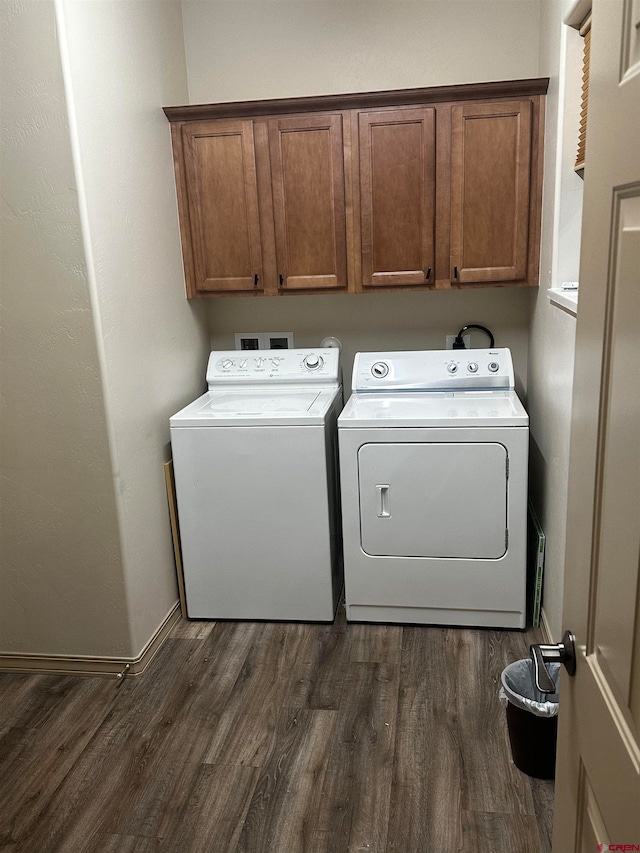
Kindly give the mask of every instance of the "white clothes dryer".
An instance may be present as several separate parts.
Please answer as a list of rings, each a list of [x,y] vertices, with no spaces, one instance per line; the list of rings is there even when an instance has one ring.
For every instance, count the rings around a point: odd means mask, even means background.
[[[357,353],[354,364],[351,397],[338,420],[342,505],[346,609],[348,620],[514,628],[524,628],[526,619],[526,517],[527,507],[528,417],[514,389],[514,370],[508,349],[475,350]]]
[[[211,352],[207,370],[208,391],[170,419],[187,611],[190,618],[307,621],[333,621],[342,583],[337,456],[337,417],[342,407],[338,348],[314,350],[239,351]]]

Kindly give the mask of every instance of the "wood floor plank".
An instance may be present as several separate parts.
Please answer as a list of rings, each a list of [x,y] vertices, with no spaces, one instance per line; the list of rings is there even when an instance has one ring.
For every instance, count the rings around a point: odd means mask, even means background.
[[[112,835],[98,836],[95,840],[95,845],[94,849],[95,853],[156,853],[159,851],[164,850],[159,839],[134,836]]]
[[[534,816],[520,814],[503,814],[495,812],[487,813],[462,811],[463,845],[461,849],[468,853],[515,853],[539,853],[540,849]]]
[[[327,710],[337,709],[347,688],[345,681],[345,669],[349,660],[348,628],[344,608],[340,607],[334,624],[309,626],[300,653],[287,701],[289,707],[305,707],[310,709]]]
[[[182,806],[177,813],[167,813],[159,831],[163,850],[183,850],[189,853],[235,853],[238,842],[260,773],[260,769],[249,766],[200,765],[191,785],[183,798]]]
[[[390,853],[419,853],[432,850],[441,853],[452,853],[461,849],[462,833],[460,806],[462,783],[462,745],[457,724],[457,697],[460,689],[454,669],[447,665],[455,653],[455,636],[445,629],[425,628],[404,628],[397,730],[388,840],[386,850]]]
[[[328,758],[335,735],[337,712],[329,710],[285,709],[279,718],[277,743],[260,774],[237,847],[238,853],[271,853],[275,851],[309,851],[314,849],[312,838],[313,817],[318,811]]]
[[[129,807],[124,814],[116,814],[109,828],[114,833],[158,836],[163,820],[180,811],[194,778],[206,756],[210,743],[216,732],[221,711],[225,707],[259,630],[259,626],[246,623],[220,623],[209,636],[215,641],[203,643],[199,640],[176,640],[177,644],[192,651],[183,664],[183,677],[187,677],[188,688],[182,697],[176,694],[174,703],[165,699],[165,712],[159,725],[147,727],[142,735],[144,750],[135,755],[126,781],[130,788]],[[154,729],[160,733],[154,745]]]
[[[316,819],[311,848],[335,853],[364,849],[377,853],[385,850],[389,818],[398,695],[398,668],[385,664],[351,663],[347,668],[349,686],[340,706],[337,728],[326,771],[320,809]]]
[[[528,778],[517,769],[511,760],[506,723],[505,710],[498,697],[501,673],[507,664],[526,654],[521,635],[514,632],[460,629],[456,633],[456,654],[451,663],[455,668],[458,681],[465,684],[465,694],[459,694],[457,717],[462,741],[468,746],[462,751],[463,771],[462,808],[470,812],[486,812],[534,814],[534,806]],[[474,698],[471,704],[466,699],[466,692]]]
[[[348,627],[348,639],[350,651],[349,656],[351,661],[388,663],[386,664],[400,664],[403,627],[399,625],[363,624],[352,623]]]
[[[35,674],[7,673],[0,673],[0,716],[3,727],[24,726],[29,724],[28,715],[31,709],[37,710],[41,701],[41,692],[49,689],[49,685],[55,683],[49,677]]]
[[[306,626],[297,624],[265,623],[253,643],[219,719],[204,759],[206,763],[259,767],[263,765],[271,750],[280,711],[285,696],[289,695],[293,669],[306,633]]]
[[[0,756],[0,845],[20,840],[65,779],[117,700],[116,683],[104,679],[62,678],[54,676],[40,676],[36,685],[38,703],[30,702],[25,705],[24,720],[28,725],[11,728],[3,740]],[[12,719],[20,718],[15,711],[11,715]]]
[[[12,674],[0,675],[0,848],[8,853],[198,853],[356,853],[486,853],[549,853],[554,784],[528,778],[511,764],[504,710],[497,700],[499,674],[506,663],[526,655],[534,634],[433,627],[347,625],[343,610],[333,625],[212,622],[180,624],[140,679],[127,679],[118,690],[112,680]]]
[[[528,781],[531,788],[540,844],[540,853],[551,853],[552,828],[554,808],[554,782],[551,780],[542,780],[531,778]]]
[[[206,701],[207,688],[217,684],[222,692],[219,702],[225,703],[224,684],[230,692],[242,662],[242,654],[230,655],[231,664],[225,660],[226,645],[222,640],[237,633],[238,627],[230,625],[218,628],[219,645],[213,654],[206,641],[168,640],[154,660],[153,678],[126,681],[118,692],[118,704],[107,717],[64,782],[59,788],[25,838],[39,851],[58,850],[63,842],[72,851],[95,850],[96,837],[107,835],[155,836],[165,811],[175,799],[175,794],[184,775],[191,777],[196,769],[181,755],[183,743],[195,743],[204,752],[208,743],[207,726],[215,724],[217,717]]]
[[[197,621],[180,618],[176,623],[172,629],[170,635],[174,639],[204,639],[209,636],[217,623],[213,621]]]

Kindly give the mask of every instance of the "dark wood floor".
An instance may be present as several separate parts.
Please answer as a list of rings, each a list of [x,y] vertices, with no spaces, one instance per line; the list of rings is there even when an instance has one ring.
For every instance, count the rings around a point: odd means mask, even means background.
[[[511,764],[503,709],[497,698],[499,676],[506,663],[525,655],[532,635],[501,631],[345,624],[342,612],[334,625],[180,622],[144,676],[116,688],[113,680],[51,676],[0,675],[0,850],[34,853],[146,853],[150,851],[264,853],[450,853],[548,853],[554,785],[527,778]]]

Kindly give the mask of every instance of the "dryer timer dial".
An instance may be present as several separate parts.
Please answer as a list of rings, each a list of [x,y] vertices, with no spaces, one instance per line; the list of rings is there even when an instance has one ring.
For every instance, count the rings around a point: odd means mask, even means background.
[[[385,377],[389,374],[389,369],[388,365],[384,362],[377,362],[372,365],[371,370],[372,375],[376,378],[380,379]]]

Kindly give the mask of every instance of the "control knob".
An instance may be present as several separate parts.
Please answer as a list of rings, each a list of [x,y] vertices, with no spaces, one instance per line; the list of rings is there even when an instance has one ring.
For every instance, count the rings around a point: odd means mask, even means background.
[[[377,378],[383,378],[387,376],[389,371],[388,365],[383,362],[377,362],[372,365],[371,370],[372,375]]]
[[[478,365],[476,362],[472,362],[468,364],[468,368],[469,372],[474,373],[478,371]]]
[[[316,370],[323,366],[323,359],[319,356],[313,353],[304,357],[303,362],[304,367],[310,370]]]
[[[222,359],[221,365],[220,365],[222,369],[227,370],[233,367],[234,363],[232,359]]]
[[[455,362],[451,362],[447,365],[447,369],[450,374],[455,374],[458,370],[458,366]]]
[[[499,372],[498,371],[500,366],[498,362],[493,361],[488,364],[488,370],[493,373]]]

